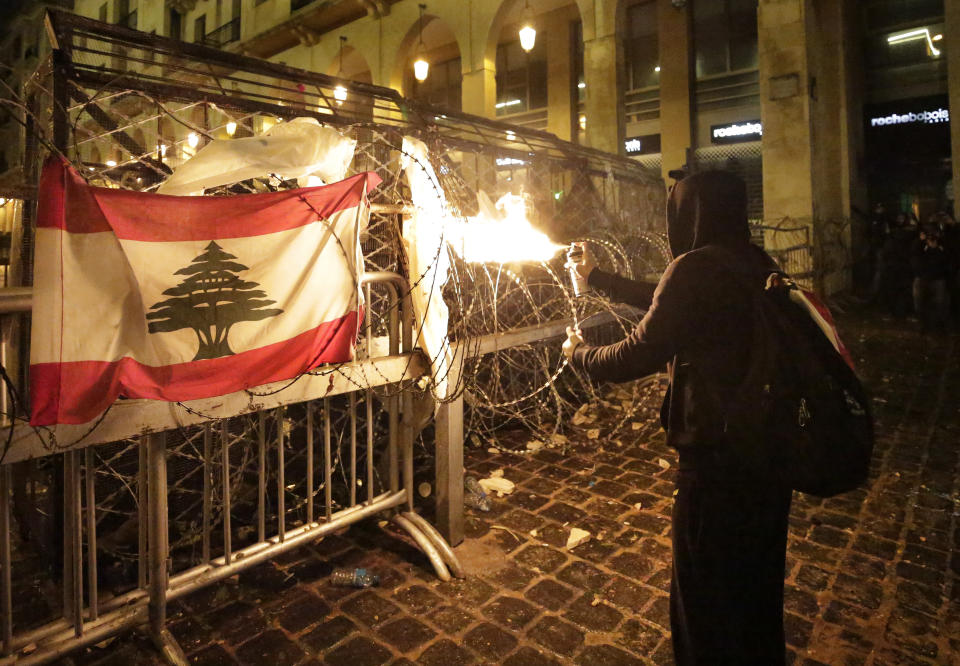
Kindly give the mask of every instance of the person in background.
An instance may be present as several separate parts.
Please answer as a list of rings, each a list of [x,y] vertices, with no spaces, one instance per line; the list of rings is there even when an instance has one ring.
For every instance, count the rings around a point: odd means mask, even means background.
[[[912,253],[911,262],[914,276],[912,291],[915,312],[919,320],[922,332],[945,329],[949,312],[949,296],[948,285],[955,272],[951,258],[941,243],[941,231],[935,222],[924,227]]]
[[[879,201],[875,206],[868,222],[867,235],[868,252],[867,257],[868,273],[871,277],[868,296],[870,301],[875,301],[880,293],[882,273],[882,250],[886,239],[890,232],[891,222],[890,217],[883,203]]]
[[[911,264],[911,257],[917,237],[915,229],[910,225],[910,221],[906,213],[900,212],[896,217],[882,247],[880,260],[882,268],[882,274],[880,280],[880,299],[891,315],[898,318],[906,317],[911,312],[911,290],[913,275]]]
[[[676,662],[682,666],[706,664],[760,664],[775,666],[784,664],[783,585],[788,518],[792,494],[790,488],[748,472],[737,461],[715,427],[703,427],[711,412],[707,404],[697,401],[691,377],[695,373],[722,391],[734,391],[740,384],[750,361],[752,336],[744,334],[754,313],[754,296],[741,284],[756,281],[759,289],[776,265],[764,251],[750,244],[745,182],[730,173],[715,171],[689,175],[672,188],[667,205],[667,230],[673,258],[656,287],[604,272],[597,268],[589,252],[583,252],[576,268],[594,289],[648,310],[629,337],[610,346],[587,345],[579,331],[570,329],[562,351],[572,365],[598,380],[627,382],[668,368],[671,383],[660,414],[669,444],[678,449],[679,459],[672,524],[673,564],[670,603],[672,640]]]

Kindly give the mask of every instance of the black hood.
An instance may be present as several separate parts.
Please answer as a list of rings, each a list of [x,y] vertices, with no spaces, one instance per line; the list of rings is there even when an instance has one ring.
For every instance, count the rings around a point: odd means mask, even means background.
[[[747,218],[747,205],[746,186],[743,180],[731,173],[722,171],[706,171],[688,176],[676,184],[671,191],[667,204],[667,231],[671,250],[674,257],[709,244],[728,245],[741,245],[750,242],[750,233]]]

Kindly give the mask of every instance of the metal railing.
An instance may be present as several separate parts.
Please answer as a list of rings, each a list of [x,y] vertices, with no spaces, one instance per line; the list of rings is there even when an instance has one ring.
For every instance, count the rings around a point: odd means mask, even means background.
[[[390,304],[386,339],[373,337],[372,324],[365,324],[362,359],[339,366],[320,368],[325,388],[268,409],[261,405],[247,413],[255,419],[254,437],[235,436],[233,418],[203,419],[201,426],[201,546],[199,563],[171,575],[168,571],[171,561],[167,439],[178,432],[164,429],[140,434],[135,492],[138,499],[137,582],[133,590],[102,600],[99,595],[96,482],[98,471],[96,446],[112,440],[117,428],[94,431],[90,438],[57,454],[61,458],[63,496],[61,617],[32,630],[14,631],[16,612],[12,591],[11,471],[15,464],[38,454],[37,445],[50,445],[38,430],[17,424],[0,470],[0,632],[5,663],[30,664],[47,662],[78,648],[105,640],[133,626],[149,622],[152,637],[169,662],[187,663],[165,625],[167,603],[373,515],[389,513],[393,523],[409,535],[430,560],[439,578],[463,575],[455,555],[436,529],[413,511],[413,439],[410,391],[397,390],[380,395],[387,415],[386,480],[379,483],[374,468],[375,441],[373,419],[374,390],[415,380],[429,368],[422,356],[413,351],[407,280],[396,273],[378,272],[365,274],[360,281],[370,304],[373,286],[386,289]],[[257,532],[253,543],[235,548],[239,532],[231,520],[236,511],[230,490],[234,484],[231,457],[241,445],[256,447],[256,510],[250,526]],[[294,450],[284,410],[297,408],[302,414],[305,469],[299,471],[300,484],[290,484],[285,476],[292,464],[284,457]],[[0,290],[0,316],[17,316],[31,310],[31,288]],[[345,393],[349,402],[348,432],[333,444],[331,399]],[[366,436],[358,434],[357,393],[364,397]],[[268,485],[275,486],[275,525],[268,526]],[[350,377],[352,372],[366,373],[364,384],[332,381],[334,376]],[[219,530],[212,514],[216,496],[222,507]],[[290,525],[290,503],[296,504],[302,518]],[[290,485],[302,486],[302,496],[291,497]],[[270,416],[278,423],[271,439],[267,422]],[[124,401],[144,409],[152,401]],[[2,342],[0,357],[6,357],[6,340]],[[231,417],[242,417],[241,411],[232,410]]]
[[[240,40],[241,22],[241,17],[237,16],[219,27],[207,33],[202,40],[203,44],[216,48],[221,48],[227,44],[236,41]]]

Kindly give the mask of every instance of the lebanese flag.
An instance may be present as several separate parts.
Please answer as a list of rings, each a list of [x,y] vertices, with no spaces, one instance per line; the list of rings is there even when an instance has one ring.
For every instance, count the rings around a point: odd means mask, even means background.
[[[368,172],[328,186],[225,197],[179,197],[90,186],[60,158],[50,158],[41,175],[36,239],[31,354],[32,425],[79,424],[94,420],[120,396],[179,402],[215,396],[295,377],[319,365],[351,360],[363,310],[358,280],[364,263],[358,240],[369,219],[368,193],[381,179]]]

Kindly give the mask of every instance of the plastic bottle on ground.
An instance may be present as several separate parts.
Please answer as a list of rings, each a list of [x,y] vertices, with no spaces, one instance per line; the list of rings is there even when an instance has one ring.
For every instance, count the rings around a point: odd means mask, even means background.
[[[364,568],[357,568],[355,569],[337,569],[332,572],[330,579],[331,583],[336,586],[363,588],[379,585],[379,576],[368,571]]]

